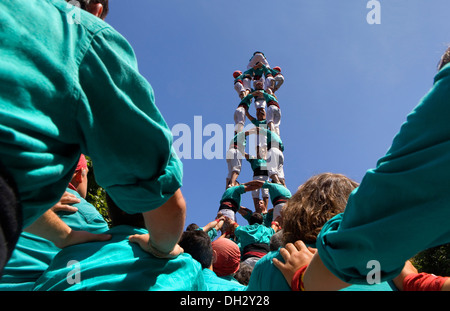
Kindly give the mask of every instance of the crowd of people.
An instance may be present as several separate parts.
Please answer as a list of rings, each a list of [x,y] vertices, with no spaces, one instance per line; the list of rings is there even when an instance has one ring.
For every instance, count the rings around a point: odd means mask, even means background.
[[[81,17],[75,25],[66,22],[74,7],[61,0],[29,0],[13,2],[0,2],[0,20],[8,20],[11,25],[1,31],[0,65],[0,291],[98,290],[271,291],[333,290],[366,291],[419,290],[448,290],[449,278],[417,271],[408,259],[421,250],[450,242],[446,218],[450,183],[446,174],[450,169],[450,128],[449,117],[450,49],[442,57],[432,89],[408,117],[386,155],[378,161],[376,168],[368,171],[360,184],[341,174],[323,173],[309,178],[292,194],[287,187],[284,172],[284,146],[280,136],[281,110],[276,94],[284,80],[280,66],[272,69],[263,52],[254,52],[245,72],[235,71],[233,83],[241,101],[235,111],[235,134],[227,153],[228,176],[218,210],[209,224],[185,224],[186,206],[181,190],[183,167],[172,148],[170,130],[156,106],[151,86],[139,73],[132,48],[121,35],[102,21],[108,13],[108,0],[79,0]],[[106,190],[109,224],[95,207],[86,201],[88,168],[85,154],[92,158],[98,183]],[[379,280],[372,284],[367,281],[367,263],[374,260],[380,263]],[[253,180],[241,184],[237,181],[245,158],[253,172]],[[251,191],[254,209],[241,207],[241,196]],[[256,139],[254,153],[246,150],[248,136]],[[253,102],[256,109],[256,119],[248,112]],[[237,224],[237,212],[249,223]],[[255,126],[245,130],[246,118]]]

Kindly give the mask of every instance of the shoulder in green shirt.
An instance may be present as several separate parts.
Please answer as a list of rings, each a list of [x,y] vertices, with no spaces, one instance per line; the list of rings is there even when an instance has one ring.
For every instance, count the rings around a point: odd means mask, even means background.
[[[31,290],[35,282],[48,267],[52,260],[60,250],[51,242],[38,236],[26,232],[22,232],[11,258],[4,268],[3,275],[0,281],[0,291],[12,290],[16,291]],[[102,233],[109,230],[107,223],[95,207],[82,198],[76,191],[67,188],[66,191],[75,195],[82,202],[72,205],[78,208],[78,211],[74,213],[62,212],[57,212],[58,216],[70,227],[74,230],[82,230],[94,233]]]
[[[81,153],[90,156],[95,166],[97,181],[127,213],[143,212],[159,207],[171,197],[182,185],[182,165],[172,149],[172,133],[156,105],[152,87],[139,72],[134,52],[129,43],[109,25],[93,15],[81,10],[76,23],[71,22],[74,7],[61,0],[31,0],[27,1],[0,1],[0,20],[7,21],[8,27],[3,27],[0,33],[0,75],[2,79],[0,86],[0,157],[13,176],[17,185],[23,209],[24,227],[29,225],[59,200],[68,184]]]
[[[157,258],[146,252],[137,244],[129,242],[128,237],[134,234],[146,234],[147,230],[126,226],[117,226],[108,231],[113,237],[108,241],[85,243],[68,247],[61,250],[44,273],[36,282],[34,290],[44,291],[55,290],[76,291],[85,290],[89,291],[106,290],[131,291],[154,291],[158,290],[171,291],[191,291],[206,290],[206,285],[203,277],[201,265],[188,254],[184,253],[173,259],[163,259]],[[71,276],[70,272],[79,274]]]

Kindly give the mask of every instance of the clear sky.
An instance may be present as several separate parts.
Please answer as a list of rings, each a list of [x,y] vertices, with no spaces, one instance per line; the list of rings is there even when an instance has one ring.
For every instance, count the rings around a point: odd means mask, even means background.
[[[110,0],[110,14],[106,20],[128,40],[134,48],[141,72],[148,80],[155,91],[156,103],[171,129],[178,124],[186,124],[190,129],[193,143],[195,134],[201,136],[204,144],[218,133],[202,133],[203,130],[220,128],[225,133],[226,125],[234,123],[233,114],[240,100],[233,88],[233,70],[244,71],[254,51],[263,51],[272,67],[280,65],[286,81],[277,94],[282,112],[281,137],[285,146],[285,170],[287,186],[294,193],[301,184],[313,175],[324,172],[342,173],[359,182],[367,170],[376,166],[377,160],[384,155],[407,115],[417,104],[432,85],[438,61],[450,42],[450,20],[448,16],[450,5],[449,0],[380,0],[381,24],[368,24],[366,17],[374,7],[367,8],[368,0],[331,1],[327,0],[237,1],[183,0],[150,1],[146,0]],[[187,203],[186,225],[194,222],[201,226],[214,219],[224,190],[227,167],[224,157],[227,144],[224,136],[222,157],[218,159],[194,158],[194,143],[191,159],[182,159],[184,166],[183,193]],[[241,183],[251,180],[252,173],[249,164],[244,161],[241,174],[238,179]],[[254,209],[250,193],[243,195],[242,205]],[[203,120],[199,131],[195,131],[194,118]],[[254,113],[254,105],[249,110]],[[237,220],[245,224],[241,217]]]

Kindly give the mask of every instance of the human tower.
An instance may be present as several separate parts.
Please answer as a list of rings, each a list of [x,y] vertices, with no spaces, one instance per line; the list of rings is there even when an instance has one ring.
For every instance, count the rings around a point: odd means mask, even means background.
[[[233,73],[234,81],[234,88],[241,100],[234,112],[234,120],[235,126],[234,137],[229,146],[226,156],[228,171],[226,182],[226,189],[220,202],[218,216],[224,216],[232,220],[236,220],[236,211],[243,215],[253,213],[248,209],[244,210],[240,205],[241,201],[241,195],[247,192],[251,192],[254,204],[255,212],[266,215],[270,212],[271,220],[279,221],[281,217],[281,211],[286,201],[290,196],[290,192],[286,187],[284,171],[284,146],[280,137],[281,110],[276,93],[284,82],[280,67],[271,67],[263,52],[256,51],[247,65],[247,70],[243,72],[238,70]],[[244,158],[248,163],[253,172],[253,180],[241,185],[237,180],[242,168]],[[255,154],[246,151],[248,136],[253,136],[255,140]],[[255,125],[249,130],[244,130],[246,119],[250,120]],[[253,103],[255,108],[254,117],[250,111]],[[273,204],[273,209],[268,210],[269,200]]]

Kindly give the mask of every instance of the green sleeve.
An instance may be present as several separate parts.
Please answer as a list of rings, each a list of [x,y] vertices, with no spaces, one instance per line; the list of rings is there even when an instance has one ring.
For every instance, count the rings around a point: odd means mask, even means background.
[[[272,95],[265,92],[263,92],[263,95],[266,101],[267,102],[274,101],[278,103],[277,97],[276,99],[273,95]]]
[[[241,100],[240,105],[244,104],[249,108],[251,104],[251,102],[254,96],[251,94],[248,95]]]
[[[262,70],[265,76],[267,77],[269,75],[274,75],[273,72],[273,70],[272,69],[267,67],[268,66],[263,65],[262,68]]]
[[[139,72],[133,50],[126,40],[113,29],[108,28],[96,35],[80,66],[79,73],[79,81],[81,88],[77,112],[78,127],[84,140],[81,147],[83,153],[90,156],[93,161],[97,181],[110,195],[120,208],[129,213],[145,212],[157,208],[167,201],[182,184],[182,165],[172,148],[172,133],[156,105],[152,87]]]
[[[265,188],[269,189],[269,194],[272,201],[277,198],[280,197],[284,197],[289,198],[292,196],[290,191],[284,186],[279,184],[273,183],[266,181],[263,185],[262,187]]]
[[[267,140],[268,148],[273,146],[271,145],[275,144],[283,153],[284,149],[284,146],[282,141],[280,137],[275,133],[266,128],[262,127],[260,127],[259,130],[265,136]]]
[[[378,161],[375,169],[368,170],[359,186],[350,196],[344,214],[336,216],[324,226],[317,240],[317,246],[321,259],[331,272],[346,282],[364,284],[369,270],[366,266],[373,260],[377,261],[381,270],[381,280],[388,280],[398,275],[406,261],[420,251],[450,242],[450,228],[448,224],[450,213],[448,206],[450,199],[450,180],[448,174],[450,170],[450,65],[442,69],[436,77],[434,86],[409,115],[394,139],[387,153]]]
[[[243,185],[238,185],[240,186],[236,186],[228,188],[224,193],[222,197],[221,201],[228,199],[239,199],[239,203],[241,194],[245,193],[245,186]]]

